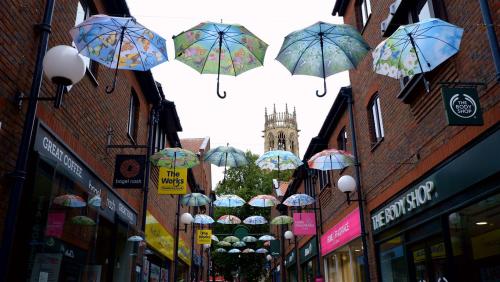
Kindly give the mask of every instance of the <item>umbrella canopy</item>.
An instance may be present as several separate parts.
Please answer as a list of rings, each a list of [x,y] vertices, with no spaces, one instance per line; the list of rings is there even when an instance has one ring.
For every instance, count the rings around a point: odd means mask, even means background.
[[[278,216],[273,219],[272,219],[270,223],[274,225],[282,225],[289,224],[293,223],[293,218],[289,216],[283,215],[279,216]]]
[[[429,72],[458,52],[463,33],[463,29],[439,19],[431,18],[412,24],[400,26],[394,33],[376,47],[372,53],[373,59],[373,70],[377,73],[398,79],[407,76],[411,76],[420,73]],[[428,83],[426,81],[425,88],[429,91]]]
[[[296,156],[291,152],[283,150],[273,150],[265,153],[256,160],[255,164],[262,169],[275,170],[281,170],[294,169],[301,165],[302,161]]]
[[[238,249],[231,249],[227,252],[230,253],[240,253],[242,252]]]
[[[316,200],[310,196],[306,194],[294,194],[290,196],[283,202],[284,205],[291,206],[303,206],[312,204]]]
[[[200,224],[210,224],[214,223],[214,221],[210,216],[202,214],[198,214],[196,215],[195,215],[193,223]]]
[[[242,238],[242,241],[248,243],[257,242],[257,238],[253,236],[246,236]]]
[[[308,163],[309,168],[311,168],[326,171],[324,170],[329,170],[342,169],[348,166],[354,165],[354,156],[351,154],[345,151],[334,149],[327,149],[313,155],[309,160]]]
[[[72,218],[71,219],[71,223],[77,225],[92,226],[96,225],[96,222],[92,219],[86,216],[76,216]]]
[[[239,247],[237,248],[244,247],[246,246],[246,243],[241,241],[237,242],[236,242],[231,245],[234,247]]]
[[[220,74],[235,76],[249,70],[263,65],[265,53],[268,45],[241,25],[204,22],[194,27],[175,36],[174,40],[176,59],[186,64],[201,73],[217,74],[217,95],[221,98],[225,98],[227,94],[221,95],[219,91],[219,82]]]
[[[255,250],[250,248],[246,248],[248,249],[245,249],[241,252],[244,253],[255,253]]]
[[[217,236],[215,235],[211,235],[211,240],[218,242],[219,242],[219,240]]]
[[[61,195],[54,198],[53,203],[61,206],[77,208],[83,207],[87,206],[85,200],[81,197],[76,195],[70,194],[64,194],[66,195]]]
[[[236,195],[228,194],[226,195],[221,195],[216,197],[218,198],[214,201],[214,205],[217,207],[237,207],[241,206],[245,204],[245,201],[240,197]]]
[[[238,167],[243,166],[248,164],[246,157],[244,152],[231,146],[227,145],[228,146],[219,146],[215,148],[208,151],[205,155],[204,160],[219,167]]]
[[[231,243],[225,241],[221,241],[217,243],[218,246],[223,247],[230,247],[231,245]]]
[[[268,250],[264,248],[260,248],[256,250],[255,249],[255,253],[259,253],[263,254],[268,253]]]
[[[181,200],[181,204],[185,206],[201,206],[209,204],[211,201],[211,199],[205,195],[200,193],[190,193],[192,194],[187,194],[183,196]]]
[[[316,90],[316,96],[321,97],[327,93],[326,84],[326,77],[336,73],[355,68],[367,53],[369,49],[369,47],[357,30],[353,26],[342,24],[331,24],[323,22],[318,22],[306,28],[293,32],[286,36],[276,59],[286,67],[290,71],[292,75],[306,75],[322,77],[324,81],[324,93],[320,95]]]
[[[166,148],[159,151],[151,156],[150,159],[153,165],[160,167],[174,168],[191,168],[199,164],[199,161],[197,155],[191,151],[176,147],[172,148]]]
[[[266,241],[275,240],[275,237],[274,237],[270,235],[264,235],[260,237],[259,236],[259,241]]]
[[[259,195],[254,197],[247,203],[250,205],[256,207],[270,207],[275,206],[280,203],[274,196],[270,195]]]
[[[215,252],[220,253],[225,253],[228,251],[223,248],[217,248],[215,251]]]
[[[239,224],[241,223],[241,219],[233,215],[222,215],[217,221],[218,223],[223,224]]]
[[[264,217],[260,216],[249,216],[251,217],[247,217],[243,222],[246,224],[253,225],[266,224],[268,222]]]
[[[230,243],[235,243],[240,241],[239,238],[238,238],[234,236],[228,236],[224,238],[223,241]]]
[[[105,15],[94,15],[70,30],[70,33],[77,48],[81,54],[110,68],[115,68],[115,76],[112,87],[106,87],[107,93],[111,93],[114,89],[116,85],[116,77],[118,69],[124,69],[138,71],[146,71],[159,64],[167,61],[166,41],[160,36],[138,23],[134,18],[128,17],[112,17]]]
[[[127,241],[132,242],[140,242],[145,240],[140,236],[136,235],[134,235],[130,237],[127,240]]]

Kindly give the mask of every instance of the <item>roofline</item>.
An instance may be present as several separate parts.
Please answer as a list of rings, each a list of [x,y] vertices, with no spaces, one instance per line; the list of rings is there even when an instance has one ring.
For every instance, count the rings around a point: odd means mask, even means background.
[[[344,16],[348,5],[350,0],[336,0],[332,13],[332,16],[336,16],[337,14],[342,17]]]

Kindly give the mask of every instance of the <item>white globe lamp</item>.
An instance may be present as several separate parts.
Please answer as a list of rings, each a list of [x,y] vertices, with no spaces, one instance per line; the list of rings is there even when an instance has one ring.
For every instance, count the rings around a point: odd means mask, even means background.
[[[43,64],[44,73],[53,83],[67,86],[75,84],[81,80],[85,74],[86,66],[83,58],[79,55],[78,50],[73,47],[65,45],[59,45],[48,50],[44,57]]]
[[[184,225],[191,224],[194,220],[193,216],[189,213],[183,213],[180,218],[181,223],[186,224]]]
[[[289,230],[285,232],[284,235],[285,239],[286,239],[290,240],[294,238],[294,235],[292,231]]]

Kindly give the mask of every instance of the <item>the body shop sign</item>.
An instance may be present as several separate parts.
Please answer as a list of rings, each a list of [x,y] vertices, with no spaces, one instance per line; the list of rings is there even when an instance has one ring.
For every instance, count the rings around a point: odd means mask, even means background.
[[[315,218],[315,214],[310,212],[306,212],[302,213],[294,213],[293,216],[294,223],[293,224],[293,233],[296,235],[315,235],[316,233]]]
[[[443,86],[442,91],[443,100],[447,115],[448,123],[450,125],[482,125],[483,123],[482,113],[476,88],[468,87],[458,87],[452,88]]]
[[[322,256],[323,256],[351,241],[356,238],[360,236],[361,232],[360,219],[360,215],[358,208],[352,212],[348,215],[332,228],[324,234],[321,238],[321,252]]]

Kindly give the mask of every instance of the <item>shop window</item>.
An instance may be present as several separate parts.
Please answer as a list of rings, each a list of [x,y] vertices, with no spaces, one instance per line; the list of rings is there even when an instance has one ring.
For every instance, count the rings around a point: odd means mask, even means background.
[[[128,124],[127,131],[129,138],[131,138],[133,142],[137,141],[139,110],[139,103],[137,95],[134,89],[133,88],[130,96],[129,107]]]
[[[460,277],[464,281],[500,281],[500,193],[475,204],[453,213],[448,216],[448,223],[450,231],[453,260],[455,265],[456,277]]]
[[[348,141],[347,136],[347,132],[345,127],[343,128],[342,128],[337,137],[337,147],[339,150],[343,150],[346,151],[347,149],[347,143]]]
[[[372,99],[368,107],[368,114],[370,123],[369,124],[370,135],[372,144],[372,147],[374,147],[383,139],[384,135],[384,130],[379,96],[376,94]]]
[[[359,0],[357,6],[357,18],[360,31],[361,30],[363,30],[367,23],[370,17],[372,12],[371,9],[371,0]]]
[[[88,18],[94,14],[96,14],[95,10],[87,1],[83,0],[82,1],[78,1],[76,10],[75,25],[75,26],[81,23]],[[87,68],[87,72],[96,83],[96,78],[98,67],[98,63],[94,62],[89,58],[85,56],[81,56],[83,59]],[[74,42],[73,45],[74,47]]]
[[[325,281],[338,282],[344,282],[365,281],[363,274],[364,274],[363,257],[363,251],[361,239],[358,238],[350,243],[336,250],[332,253],[326,256],[325,261],[326,268],[325,272],[327,276]]]
[[[160,123],[157,123],[155,129],[155,139],[153,151],[156,152],[161,150],[165,148],[166,146],[166,141],[167,139],[166,134],[162,127]]]
[[[408,282],[408,272],[406,259],[403,246],[402,237],[396,237],[379,245],[379,251],[380,271],[381,281],[389,281]]]

